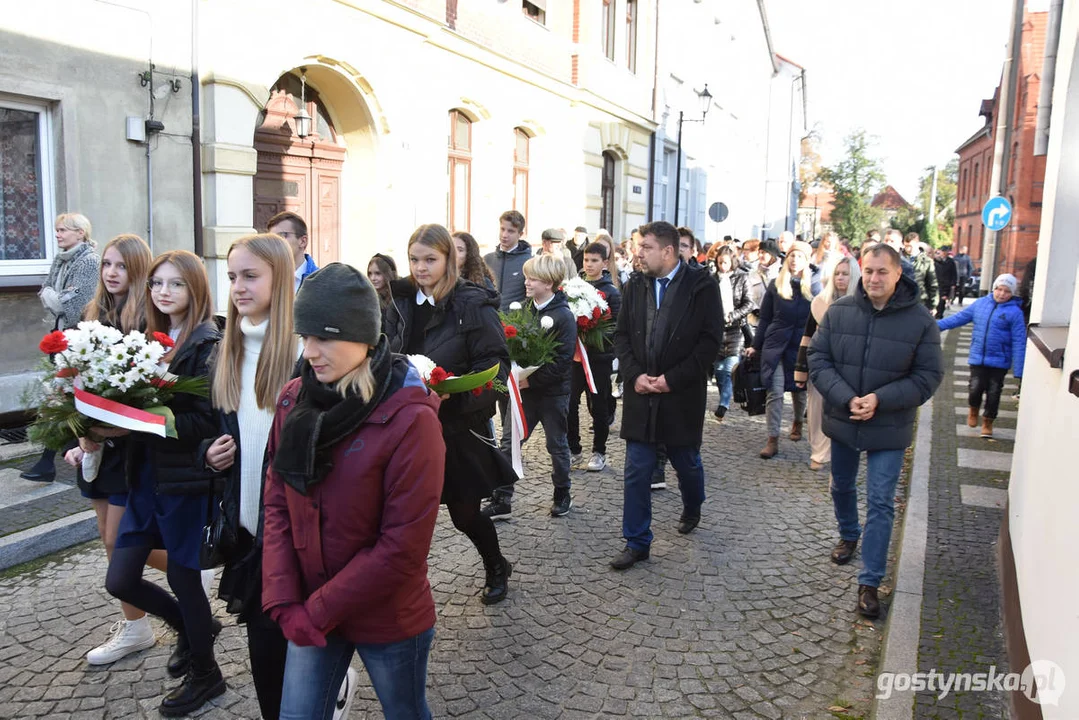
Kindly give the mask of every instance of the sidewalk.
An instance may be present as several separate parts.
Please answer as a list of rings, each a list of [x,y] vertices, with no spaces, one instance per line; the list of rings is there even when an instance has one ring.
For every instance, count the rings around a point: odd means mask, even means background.
[[[888,628],[883,670],[899,673],[970,673],[1009,672],[1003,639],[997,554],[997,542],[1007,491],[1017,414],[1016,381],[1008,374],[992,441],[980,438],[980,429],[966,426],[970,324],[943,334],[945,377],[931,404],[919,415],[919,423],[930,423],[929,431],[919,430],[910,503],[901,540],[897,590],[911,590],[907,605],[921,610],[894,614]],[[898,692],[876,704],[877,718],[1007,718],[1008,702],[1004,692],[947,691]],[[914,510],[920,488],[923,512]],[[924,478],[918,479],[919,458],[924,465]]]
[[[22,563],[28,562],[98,536],[96,522],[89,500],[83,498],[75,484],[75,471],[57,455],[56,461],[57,477],[50,484],[20,479],[19,474],[33,465],[39,457],[39,450],[30,443],[0,445],[0,571]]]

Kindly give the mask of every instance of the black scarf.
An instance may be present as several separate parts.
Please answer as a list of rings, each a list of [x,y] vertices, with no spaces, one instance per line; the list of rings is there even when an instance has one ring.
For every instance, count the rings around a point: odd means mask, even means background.
[[[336,445],[356,430],[385,398],[391,385],[393,358],[384,337],[370,356],[371,370],[374,376],[376,389],[371,399],[365,402],[353,392],[345,399],[332,387],[318,381],[309,364],[305,363],[301,373],[301,389],[296,406],[285,420],[273,464],[274,471],[290,486],[305,496],[309,488],[322,481],[333,468],[332,454]]]

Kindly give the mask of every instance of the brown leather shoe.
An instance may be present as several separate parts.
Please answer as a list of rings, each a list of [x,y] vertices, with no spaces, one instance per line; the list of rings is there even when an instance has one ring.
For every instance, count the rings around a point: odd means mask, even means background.
[[[844,565],[850,562],[857,546],[857,540],[845,540],[841,539],[834,548],[831,554],[831,561],[838,565]]]
[[[968,410],[967,425],[972,428],[977,427],[979,410],[978,408],[969,408]]]
[[[759,455],[763,459],[770,459],[776,455],[778,451],[778,437],[769,437],[765,447],[761,450]]]
[[[875,619],[879,617],[880,609],[877,587],[865,585],[859,585],[858,611],[863,616],[870,619]]]
[[[984,439],[992,439],[993,435],[993,429],[994,419],[988,418],[983,416],[980,436]]]
[[[789,439],[796,442],[802,439],[802,421],[795,421],[792,425],[791,430],[789,435]]]

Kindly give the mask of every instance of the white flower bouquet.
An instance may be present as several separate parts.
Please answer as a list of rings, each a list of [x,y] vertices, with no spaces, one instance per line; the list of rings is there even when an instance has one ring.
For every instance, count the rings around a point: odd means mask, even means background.
[[[611,344],[614,327],[613,317],[604,293],[581,278],[573,278],[564,282],[560,289],[565,293],[571,310],[576,318],[579,339],[587,347],[603,351]]]

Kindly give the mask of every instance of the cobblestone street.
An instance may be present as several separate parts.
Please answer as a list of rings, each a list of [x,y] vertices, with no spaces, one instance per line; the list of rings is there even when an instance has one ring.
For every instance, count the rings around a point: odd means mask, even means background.
[[[520,483],[512,520],[498,525],[504,552],[514,563],[509,600],[487,608],[478,601],[483,575],[478,554],[442,513],[430,558],[430,575],[439,616],[429,675],[429,697],[435,717],[515,718],[658,717],[868,718],[884,617],[874,625],[855,614],[857,562],[839,569],[827,557],[836,535],[826,473],[808,470],[808,443],[782,440],[778,457],[767,462],[756,455],[765,438],[763,418],[750,418],[735,407],[724,423],[706,422],[704,451],[708,495],[700,528],[686,537],[674,530],[681,507],[672,469],[667,470],[671,489],[653,493],[655,538],[651,560],[619,574],[606,565],[620,547],[622,441],[612,439],[606,472],[574,472],[574,509],[566,518],[549,518],[549,466],[540,436],[526,444],[526,479]],[[157,646],[102,669],[86,665],[85,652],[105,639],[119,609],[103,589],[105,557],[100,544],[90,542],[0,578],[0,718],[154,718],[163,691],[174,684],[163,669],[174,638],[165,631]],[[216,646],[230,690],[199,715],[208,718],[258,718],[242,631],[229,621]],[[361,686],[352,711],[353,718],[381,717],[371,687]],[[214,601],[217,616],[226,619],[221,602]]]

